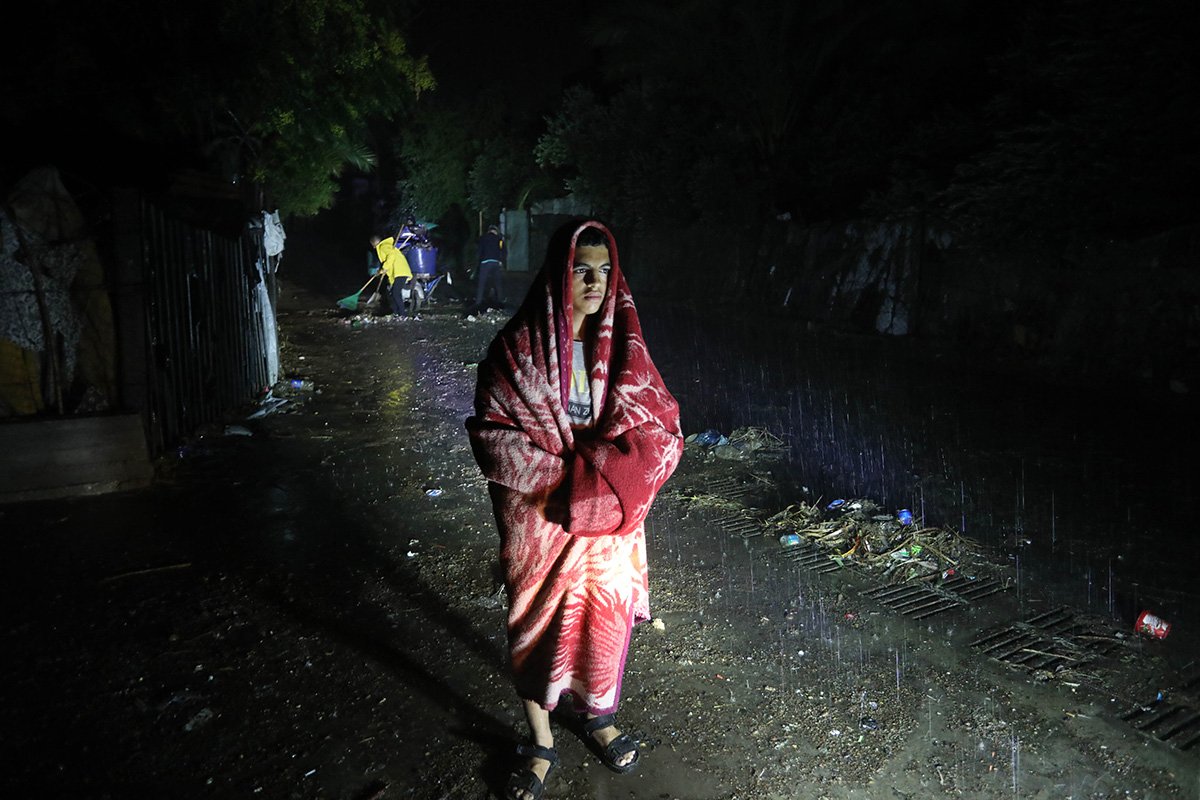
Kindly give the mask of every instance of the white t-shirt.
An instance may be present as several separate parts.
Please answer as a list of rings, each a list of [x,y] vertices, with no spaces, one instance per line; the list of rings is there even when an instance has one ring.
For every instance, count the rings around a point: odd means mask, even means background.
[[[573,348],[571,376],[568,398],[567,411],[573,427],[589,427],[592,423],[592,400],[590,392],[590,383],[582,341],[573,341]]]

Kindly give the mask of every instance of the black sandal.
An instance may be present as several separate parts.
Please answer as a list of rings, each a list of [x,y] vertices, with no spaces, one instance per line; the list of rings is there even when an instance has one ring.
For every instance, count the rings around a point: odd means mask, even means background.
[[[606,745],[602,747],[592,734],[615,724],[615,714],[608,714],[584,721],[583,732],[587,737],[589,745],[594,749],[604,765],[615,772],[623,774],[633,771],[640,764],[640,754],[636,742],[625,733],[621,733]],[[627,763],[623,765],[618,764],[618,759],[629,753],[633,753],[634,757]]]
[[[544,783],[530,767],[522,767],[512,771],[505,788],[505,800],[515,800],[516,792],[528,792],[534,800],[540,800],[545,788]],[[521,759],[535,758],[549,761],[549,766],[546,772],[547,779],[556,767],[559,759],[555,748],[549,748],[534,744],[526,746],[517,746],[517,754]]]

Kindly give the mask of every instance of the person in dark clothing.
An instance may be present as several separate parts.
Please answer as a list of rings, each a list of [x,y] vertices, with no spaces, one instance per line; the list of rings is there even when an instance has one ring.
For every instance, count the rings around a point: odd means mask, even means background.
[[[479,268],[475,311],[480,314],[488,308],[503,308],[504,302],[501,281],[501,271],[505,265],[504,242],[497,225],[491,225],[479,242],[478,249]],[[488,284],[492,285],[494,299],[488,298]]]

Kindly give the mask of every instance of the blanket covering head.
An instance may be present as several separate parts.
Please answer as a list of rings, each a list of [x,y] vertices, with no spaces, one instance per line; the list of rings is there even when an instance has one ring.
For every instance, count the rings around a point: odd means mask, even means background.
[[[672,473],[683,450],[677,403],[667,390],[646,349],[634,303],[619,267],[614,237],[602,224],[592,221],[575,226],[552,251],[519,310],[498,334],[479,368],[474,415],[466,421],[474,454],[487,480],[499,531],[509,599],[509,644],[519,694],[552,710],[563,692],[574,695],[576,709],[602,715],[616,709],[632,625],[649,618],[644,521],[658,490]],[[567,408],[572,348],[571,268],[580,232],[594,227],[606,235],[611,263],[606,294],[600,310],[589,318],[584,343],[592,402],[592,425],[572,430]]]

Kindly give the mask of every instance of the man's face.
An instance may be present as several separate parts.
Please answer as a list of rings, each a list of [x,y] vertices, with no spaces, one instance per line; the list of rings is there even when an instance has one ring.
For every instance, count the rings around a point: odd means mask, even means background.
[[[611,266],[609,251],[605,245],[576,247],[571,279],[572,295],[574,313],[578,318],[596,313],[602,305],[606,292],[608,277]]]

